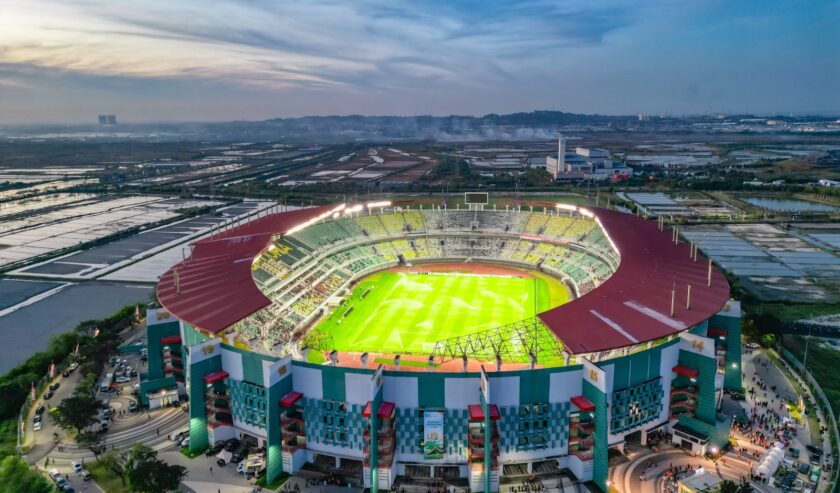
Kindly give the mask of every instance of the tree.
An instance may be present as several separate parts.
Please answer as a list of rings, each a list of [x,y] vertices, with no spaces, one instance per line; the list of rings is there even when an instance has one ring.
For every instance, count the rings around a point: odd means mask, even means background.
[[[179,465],[170,465],[156,458],[136,464],[134,468],[129,471],[128,475],[131,486],[136,491],[142,493],[164,493],[178,488],[181,482],[187,475],[187,469]]]
[[[127,471],[125,465],[125,458],[113,450],[105,452],[101,457],[98,458],[98,462],[101,464],[108,470],[120,477],[123,486],[127,485],[126,484]]]
[[[739,488],[737,484],[733,481],[729,480],[723,480],[719,485],[719,493],[737,493]]]
[[[761,336],[761,342],[762,346],[767,347],[771,347],[775,346],[776,340],[776,335],[774,334],[765,334]]]
[[[65,399],[54,409],[50,412],[53,422],[58,426],[66,430],[75,430],[78,434],[84,428],[96,422],[96,415],[98,414],[99,408],[97,401],[92,395],[75,395]]]
[[[102,443],[103,437],[100,433],[89,431],[78,434],[76,440],[79,445],[88,449],[94,454],[96,460],[98,461],[101,454],[105,452],[106,449],[104,444]]]
[[[34,493],[48,493],[54,491],[53,486],[38,472],[30,469],[23,460],[16,456],[11,455],[4,458],[0,462],[0,493],[17,493],[21,492]]]
[[[127,471],[133,469],[146,462],[147,462],[157,459],[157,452],[145,444],[138,443],[133,446],[128,455],[125,462]]]

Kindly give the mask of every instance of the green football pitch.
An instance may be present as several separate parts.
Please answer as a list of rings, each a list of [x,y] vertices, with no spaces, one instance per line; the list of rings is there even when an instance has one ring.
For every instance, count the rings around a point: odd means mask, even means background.
[[[314,328],[330,335],[335,349],[339,351],[367,351],[379,353],[410,353],[429,354],[439,340],[489,329],[522,320],[568,301],[568,289],[554,278],[537,273],[523,277],[442,272],[423,273],[380,272],[365,279],[357,285],[348,299]]]

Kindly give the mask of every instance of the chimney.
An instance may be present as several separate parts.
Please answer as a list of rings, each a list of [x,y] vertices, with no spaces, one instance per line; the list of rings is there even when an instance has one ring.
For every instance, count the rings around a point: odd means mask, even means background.
[[[564,135],[560,134],[558,141],[558,157],[557,168],[558,172],[567,172],[565,160],[566,150],[566,139]]]

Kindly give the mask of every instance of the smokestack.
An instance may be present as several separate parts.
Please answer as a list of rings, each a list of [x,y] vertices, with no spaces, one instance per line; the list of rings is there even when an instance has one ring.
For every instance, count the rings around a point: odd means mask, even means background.
[[[176,290],[176,294],[180,294],[181,290],[180,289],[180,282],[179,273],[177,267],[173,270],[174,277],[174,281]]]
[[[689,284],[688,283],[687,288],[686,311],[691,309],[691,285]]]
[[[367,369],[368,367],[368,358],[369,356],[367,352],[366,352],[362,354],[360,360],[361,358],[362,367],[363,369]]]
[[[558,172],[567,172],[565,159],[566,151],[566,139],[564,135],[560,133],[558,141],[558,157],[557,168]]]

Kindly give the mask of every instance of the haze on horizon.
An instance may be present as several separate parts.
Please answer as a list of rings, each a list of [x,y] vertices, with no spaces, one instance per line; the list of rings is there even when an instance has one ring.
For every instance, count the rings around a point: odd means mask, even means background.
[[[99,0],[0,0],[0,123],[94,123],[98,113],[116,113],[120,122],[256,120],[275,117],[345,114],[392,115],[505,113],[546,109],[604,114],[740,112],[767,113],[840,111],[840,2],[825,0],[805,2],[787,0],[682,2],[677,0],[517,1],[412,2],[408,1],[298,2],[209,0],[114,2]]]

